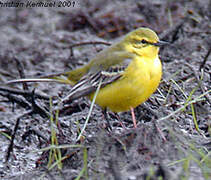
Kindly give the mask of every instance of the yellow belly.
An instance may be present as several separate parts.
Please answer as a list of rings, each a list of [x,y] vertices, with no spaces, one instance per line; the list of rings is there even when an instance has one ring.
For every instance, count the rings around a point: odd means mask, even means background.
[[[157,88],[159,84],[161,77],[162,72],[161,68],[161,64],[159,58],[158,58],[149,63],[150,62],[140,61],[140,59],[134,60],[128,67],[125,71],[124,75],[119,79],[111,84],[108,85],[101,89],[98,94],[96,99],[96,103],[103,108],[108,108],[114,112],[121,112],[129,110],[131,107],[135,107],[146,101],[150,96]],[[94,93],[89,96],[92,100]]]

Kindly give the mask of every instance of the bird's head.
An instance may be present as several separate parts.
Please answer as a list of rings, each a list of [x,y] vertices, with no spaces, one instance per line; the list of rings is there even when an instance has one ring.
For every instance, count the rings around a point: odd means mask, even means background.
[[[128,51],[132,53],[134,53],[140,56],[148,58],[153,58],[157,56],[159,51],[159,47],[165,45],[169,43],[162,41],[160,41],[156,33],[152,30],[148,28],[139,28],[135,30],[126,35],[123,40],[124,42],[124,48]]]

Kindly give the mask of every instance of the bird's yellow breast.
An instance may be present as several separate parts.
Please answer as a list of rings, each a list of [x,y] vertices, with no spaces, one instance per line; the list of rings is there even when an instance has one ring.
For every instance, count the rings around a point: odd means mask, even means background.
[[[131,107],[135,107],[146,101],[150,96],[157,88],[159,84],[161,78],[162,72],[162,68],[160,60],[157,55],[154,59],[148,59],[140,58],[138,55],[137,58],[132,60],[127,68],[121,78],[110,84],[101,89],[98,94],[96,99],[96,103],[103,108],[108,108],[114,112],[120,112],[129,110]],[[92,100],[94,93],[89,96]]]

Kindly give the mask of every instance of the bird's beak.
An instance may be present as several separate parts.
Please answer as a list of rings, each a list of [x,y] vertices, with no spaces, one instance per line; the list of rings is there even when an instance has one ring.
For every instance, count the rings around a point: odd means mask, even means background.
[[[165,41],[160,41],[159,39],[159,41],[155,43],[151,43],[155,46],[159,46],[159,47],[163,46],[170,45],[170,43]]]

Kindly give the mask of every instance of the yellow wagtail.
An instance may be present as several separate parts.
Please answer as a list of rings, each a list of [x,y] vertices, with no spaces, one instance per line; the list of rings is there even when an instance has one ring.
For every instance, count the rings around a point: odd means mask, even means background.
[[[167,44],[167,42],[159,41],[159,39],[155,32],[147,28],[139,28],[124,36],[120,41],[98,53],[90,62],[80,68],[60,74],[61,76],[48,77],[44,79],[37,79],[15,80],[10,82],[39,81],[48,81],[51,80],[71,84],[74,86],[67,98],[73,100],[83,96],[88,96],[92,101],[92,99],[101,79],[102,84],[95,102],[104,109],[108,108],[114,112],[120,112],[129,110],[137,106],[146,101],[157,88],[159,84],[162,74],[162,66],[158,55],[160,46]],[[65,75],[67,78],[63,79]]]

